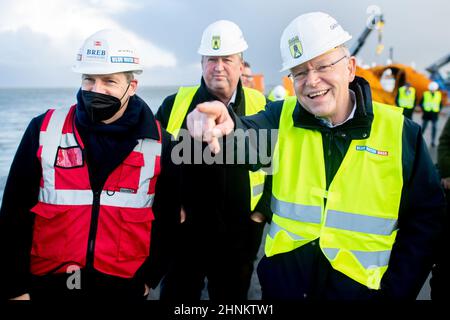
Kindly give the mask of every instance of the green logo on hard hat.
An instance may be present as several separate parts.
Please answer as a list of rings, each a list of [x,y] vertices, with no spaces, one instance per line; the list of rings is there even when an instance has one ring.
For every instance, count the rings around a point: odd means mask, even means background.
[[[289,45],[291,56],[295,59],[299,58],[303,53],[303,49],[299,39],[297,35],[289,40]]]
[[[220,43],[221,45],[220,36],[213,36],[212,39],[212,48],[213,50],[217,50],[220,49]]]

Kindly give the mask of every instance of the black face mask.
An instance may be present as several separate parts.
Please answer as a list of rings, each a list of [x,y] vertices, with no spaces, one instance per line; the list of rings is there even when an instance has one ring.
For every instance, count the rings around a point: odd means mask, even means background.
[[[116,97],[95,92],[82,90],[82,97],[85,108],[88,114],[90,119],[93,123],[97,123],[111,118],[121,109],[122,105],[121,100],[125,95],[129,88],[130,84],[129,84],[124,94],[120,100]]]

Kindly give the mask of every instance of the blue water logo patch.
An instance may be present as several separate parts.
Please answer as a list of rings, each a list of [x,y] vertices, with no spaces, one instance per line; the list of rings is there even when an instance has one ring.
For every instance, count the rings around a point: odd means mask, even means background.
[[[112,56],[111,59],[111,63],[128,63],[137,64],[139,63],[139,59],[134,57],[116,56]]]
[[[366,151],[370,153],[375,154],[382,156],[388,156],[388,151],[383,151],[372,148],[368,146],[361,145],[357,145],[356,148],[357,151]]]

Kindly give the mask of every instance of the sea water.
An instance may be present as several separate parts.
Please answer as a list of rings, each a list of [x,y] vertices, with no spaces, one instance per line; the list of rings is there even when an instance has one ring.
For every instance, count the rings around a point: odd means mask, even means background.
[[[11,164],[20,141],[25,130],[32,118],[41,114],[50,108],[56,109],[73,105],[76,101],[76,95],[79,88],[0,88],[0,203],[3,196],[3,191]],[[140,87],[137,94],[144,99],[155,113],[165,97],[176,92],[178,87]]]

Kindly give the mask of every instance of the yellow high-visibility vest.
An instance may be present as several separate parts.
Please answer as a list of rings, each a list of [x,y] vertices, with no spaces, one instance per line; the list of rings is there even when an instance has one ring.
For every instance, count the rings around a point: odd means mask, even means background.
[[[441,92],[439,91],[435,91],[433,95],[430,91],[425,91],[423,95],[423,105],[424,111],[429,112],[433,112],[438,113],[440,110],[440,105],[442,97]]]
[[[374,118],[370,138],[352,141],[344,158],[327,191],[326,176],[321,132],[294,127],[292,116],[297,100],[295,96],[284,101],[280,120],[279,133],[273,159],[274,169],[271,206],[274,214],[266,240],[265,253],[269,256],[291,251],[318,238],[321,250],[334,268],[356,281],[370,288],[379,289],[381,279],[387,268],[392,248],[397,232],[397,222],[403,182],[402,169],[402,143],[403,117],[401,113],[373,101]]]
[[[414,108],[415,98],[416,89],[412,87],[409,87],[409,93],[406,92],[406,86],[401,86],[403,87],[399,88],[399,92],[398,103],[400,107],[408,109],[412,109]]]
[[[200,86],[194,86],[192,87],[180,87],[175,99],[171,112],[168,124],[166,130],[175,137],[177,137],[182,124],[187,114],[189,107],[192,102],[193,98],[199,87]],[[257,113],[265,108],[266,100],[264,96],[259,91],[249,88],[243,87],[245,103],[245,115],[252,115]],[[251,200],[250,207],[253,212],[263,193],[264,189],[265,173],[261,170],[255,172],[249,171],[250,187],[250,198]]]

